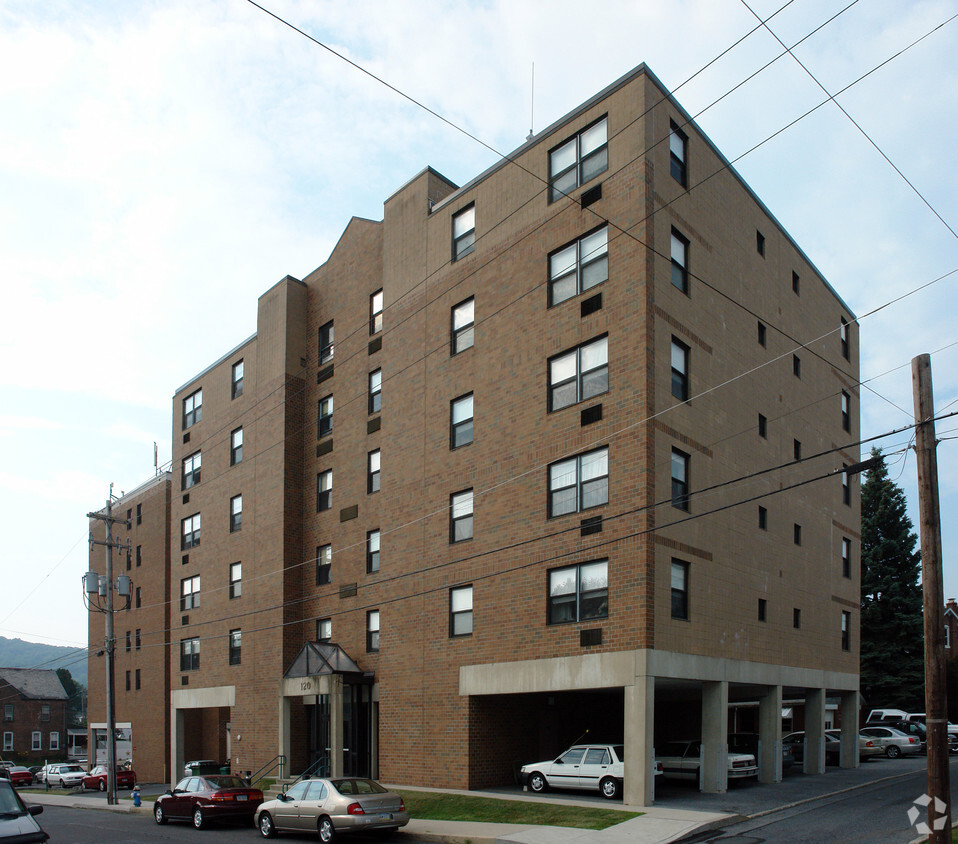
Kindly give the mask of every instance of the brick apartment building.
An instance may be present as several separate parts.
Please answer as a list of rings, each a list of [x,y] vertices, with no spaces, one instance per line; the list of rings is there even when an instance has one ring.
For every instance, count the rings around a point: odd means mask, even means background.
[[[461,188],[428,167],[386,200],[382,222],[353,218],[326,262],[303,280],[286,277],[259,297],[257,333],[183,385],[174,395],[170,652],[170,767],[177,773],[187,758],[228,758],[235,770],[255,770],[281,754],[293,773],[312,764],[398,783],[473,788],[512,781],[515,764],[554,755],[584,735],[626,743],[626,801],[651,802],[653,746],[669,738],[703,737],[706,791],[723,791],[729,706],[758,701],[754,726],[763,736],[762,780],[779,780],[782,698],[805,701],[808,770],[825,770],[820,740],[827,697],[838,697],[843,713],[856,712],[858,685],[858,481],[842,468],[859,460],[856,318],[765,207],[651,73],[641,65]],[[846,765],[857,765],[857,737],[850,725],[843,736]]]
[[[130,549],[113,551],[113,576],[126,575],[131,578],[131,592],[128,610],[125,597],[115,596],[114,632],[116,639],[115,662],[115,690],[116,756],[118,763],[131,762],[141,782],[167,782],[173,777],[169,768],[170,719],[169,715],[170,539],[170,519],[171,473],[164,472],[113,502],[113,539]],[[105,618],[102,612],[89,612],[88,738],[87,745],[90,766],[107,761]],[[104,545],[93,545],[90,554],[90,569],[104,575],[106,570]],[[103,541],[107,536],[103,521],[90,519],[91,537]]]
[[[55,670],[27,668],[0,668],[0,701],[3,705],[2,758],[20,764],[39,764],[46,758],[62,758],[67,752],[67,706],[68,696]]]

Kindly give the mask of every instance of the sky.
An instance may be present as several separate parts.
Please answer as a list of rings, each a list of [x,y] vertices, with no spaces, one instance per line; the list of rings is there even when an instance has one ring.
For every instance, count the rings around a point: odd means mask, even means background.
[[[0,636],[85,647],[87,620],[79,578],[88,567],[88,512],[103,507],[110,491],[130,491],[154,475],[154,442],[162,465],[170,463],[174,390],[256,331],[256,298],[286,274],[301,278],[324,262],[352,216],[381,220],[384,200],[427,165],[462,185],[523,141],[643,62],[666,84],[860,319],[863,438],[904,428],[914,422],[910,360],[930,352],[937,410],[958,412],[958,127],[958,6],[936,0],[748,0],[591,0],[451,2],[447,0],[262,0],[266,8],[447,120],[448,124],[245,0],[0,0],[0,280],[5,301],[0,346],[0,510],[6,541],[0,565],[9,593],[0,606]],[[945,596],[958,595],[958,417],[937,424]],[[890,476],[904,488],[917,532],[917,470],[909,431],[878,441],[888,453]]]

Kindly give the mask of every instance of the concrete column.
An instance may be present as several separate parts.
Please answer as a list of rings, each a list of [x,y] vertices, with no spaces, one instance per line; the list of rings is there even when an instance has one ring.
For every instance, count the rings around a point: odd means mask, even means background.
[[[857,691],[846,691],[841,693],[839,708],[841,725],[841,758],[840,767],[845,768],[858,768],[860,763],[859,752],[859,695]]]
[[[804,773],[825,773],[824,728],[826,706],[825,689],[807,689],[805,697],[805,734]]]
[[[330,755],[329,764],[331,777],[338,777],[343,776],[343,748],[344,744],[343,725],[343,684],[341,675],[330,675]]]
[[[759,700],[759,782],[776,783],[782,781],[782,735],[781,731],[782,717],[782,687],[778,685],[768,687],[766,694]]]
[[[184,712],[171,703],[171,746],[170,750],[171,772],[170,786],[171,788],[182,778],[182,774],[185,763],[184,753],[185,741],[185,735]]]
[[[278,753],[286,757],[287,763],[279,768],[279,777],[284,778],[290,775],[289,765],[291,757],[291,699],[284,694],[281,685],[279,697],[278,718]]]
[[[654,707],[654,690],[655,678],[651,676],[640,676],[635,678],[635,685],[624,687],[624,750],[625,754],[623,802],[628,805],[651,806],[654,801],[654,749],[653,745]]]
[[[728,769],[727,751],[728,693],[728,681],[714,681],[702,683],[702,756],[700,780],[700,788],[703,792],[714,793],[723,793],[727,791]]]

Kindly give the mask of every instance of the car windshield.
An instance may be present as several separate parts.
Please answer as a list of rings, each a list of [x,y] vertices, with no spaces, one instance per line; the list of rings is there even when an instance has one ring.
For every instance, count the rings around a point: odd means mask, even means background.
[[[217,776],[210,776],[205,778],[215,790],[233,788],[240,788],[245,789],[249,787],[245,780],[238,776],[228,775],[221,775]]]
[[[13,814],[17,815],[26,813],[25,807],[18,795],[8,783],[3,783],[0,787],[0,814],[7,815]]]

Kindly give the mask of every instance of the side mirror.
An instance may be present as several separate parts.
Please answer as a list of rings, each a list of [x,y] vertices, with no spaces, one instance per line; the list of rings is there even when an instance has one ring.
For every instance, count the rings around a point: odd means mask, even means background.
[[[41,814],[43,811],[43,804],[35,804],[28,807],[28,811],[31,816],[35,816]]]

